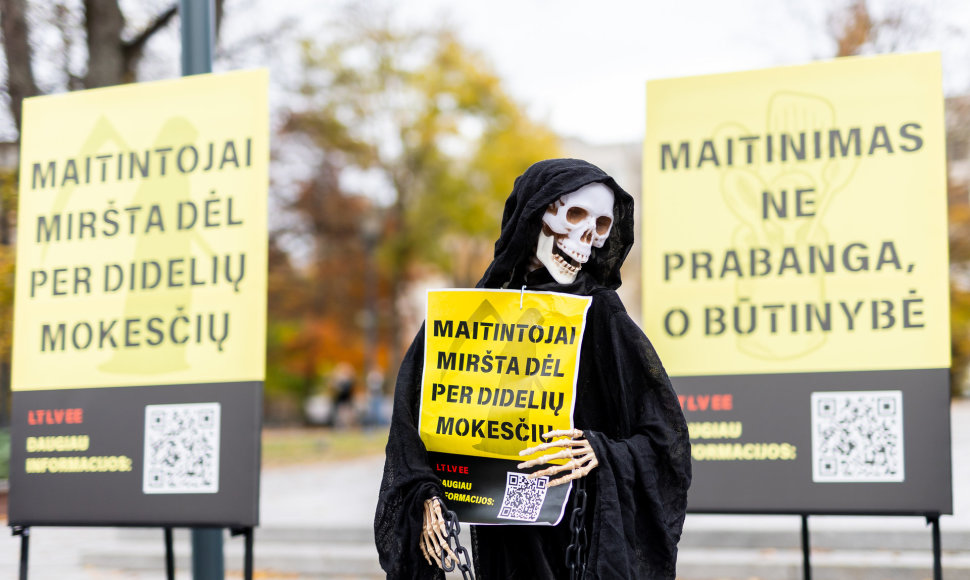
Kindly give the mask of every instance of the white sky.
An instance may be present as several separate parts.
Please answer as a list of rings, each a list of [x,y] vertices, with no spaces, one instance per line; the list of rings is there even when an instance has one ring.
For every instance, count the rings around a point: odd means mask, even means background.
[[[469,44],[485,53],[508,84],[508,89],[539,119],[550,123],[559,133],[599,143],[642,139],[645,120],[645,83],[647,79],[718,72],[796,62],[811,57],[805,30],[794,26],[783,35],[775,28],[776,38],[802,35],[796,42],[783,41],[773,48],[755,32],[791,18],[780,1],[744,0],[728,2],[690,0],[678,2],[601,0],[594,2],[579,0],[501,0],[453,3],[425,0],[407,5],[422,4],[424,16],[447,10]]]
[[[725,72],[802,63],[833,54],[832,42],[826,37],[825,7],[847,4],[850,0],[355,0],[389,6],[408,25],[452,24],[465,44],[482,52],[503,80],[505,88],[539,121],[546,123],[563,136],[580,138],[595,144],[638,141],[643,138],[645,118],[645,82],[650,79]],[[249,48],[248,54],[216,68],[269,66],[277,105],[285,93],[284,79],[293,77],[297,41],[302,38],[315,38],[325,44],[323,23],[338,14],[347,0],[227,0],[223,45]],[[915,30],[905,49],[942,51],[945,89],[948,94],[970,93],[970,0],[867,0],[877,19],[887,7],[906,6]],[[179,76],[177,26],[171,26],[149,48],[145,80]],[[275,38],[275,46],[264,50],[246,39],[262,34]],[[13,129],[6,115],[0,115],[0,136],[12,135]],[[287,19],[296,27],[283,35],[272,33]],[[133,0],[125,2],[134,18]],[[34,71],[42,77],[49,66]]]
[[[801,63],[832,54],[834,48],[825,35],[825,8],[837,0],[516,0],[398,0],[393,7],[406,22],[415,24],[452,23],[466,44],[482,52],[504,80],[506,89],[538,120],[548,123],[560,134],[600,144],[641,140],[645,130],[645,83],[649,79],[715,73]],[[927,11],[917,17],[920,40],[911,44],[918,50],[942,50],[946,89],[950,94],[970,91],[970,0],[869,0],[877,17],[881,5],[908,5]],[[341,3],[317,0],[258,0],[271,15],[299,14],[300,28],[311,34]]]

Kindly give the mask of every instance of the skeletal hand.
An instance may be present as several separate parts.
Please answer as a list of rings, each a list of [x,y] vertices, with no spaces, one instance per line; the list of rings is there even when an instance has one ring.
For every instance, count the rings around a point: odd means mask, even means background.
[[[544,476],[551,476],[568,470],[570,473],[548,482],[549,487],[557,486],[587,475],[594,468],[598,465],[598,461],[593,450],[588,441],[583,436],[583,431],[576,429],[570,430],[555,430],[543,434],[542,438],[549,439],[566,436],[570,438],[554,441],[550,441],[522,451],[518,455],[523,456],[554,449],[560,449],[560,451],[552,453],[518,464],[519,470],[548,463],[557,459],[570,459],[565,464],[552,466],[528,475],[529,480]]]
[[[446,541],[447,529],[441,507],[441,503],[439,497],[432,497],[424,502],[423,528],[419,542],[420,549],[426,560],[430,565],[434,561],[439,567],[444,568],[441,557],[445,557],[445,562],[458,560]]]

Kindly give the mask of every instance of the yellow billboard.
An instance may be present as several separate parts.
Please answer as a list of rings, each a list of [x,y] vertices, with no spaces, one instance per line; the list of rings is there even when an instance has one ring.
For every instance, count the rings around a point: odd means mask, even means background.
[[[944,127],[939,54],[913,54],[858,58],[739,73],[653,81],[647,83],[647,129],[644,147],[643,249],[644,325],[671,376],[945,368],[949,366],[948,271]]]
[[[428,311],[419,431],[428,451],[510,460],[516,463],[524,460],[518,452],[544,442],[543,433],[571,428],[580,348],[591,298],[557,293],[502,290],[435,290],[428,293]]]
[[[268,161],[268,74],[261,70],[130,85],[29,99],[24,104],[19,203],[15,317],[12,389],[29,390],[243,381],[261,381],[264,377]]]

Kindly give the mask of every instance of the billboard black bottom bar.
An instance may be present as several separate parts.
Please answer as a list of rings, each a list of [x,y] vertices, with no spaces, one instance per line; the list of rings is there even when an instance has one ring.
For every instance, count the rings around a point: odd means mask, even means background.
[[[699,513],[921,514],[952,514],[949,369],[672,377],[690,429],[694,476],[688,499],[688,510]]]
[[[261,414],[263,382],[244,382],[24,391],[13,392],[9,511],[9,525],[228,526],[248,527],[258,525]]]

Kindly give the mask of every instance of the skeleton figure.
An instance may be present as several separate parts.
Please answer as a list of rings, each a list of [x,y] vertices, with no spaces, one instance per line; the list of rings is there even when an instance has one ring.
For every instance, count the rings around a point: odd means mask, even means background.
[[[566,194],[548,206],[543,219],[543,226],[540,232],[532,265],[533,269],[545,267],[558,283],[567,284],[574,282],[578,272],[589,259],[594,248],[602,248],[612,229],[614,193],[602,183],[593,183]],[[553,451],[538,458],[518,464],[519,470],[545,464],[558,459],[570,459],[566,463],[549,467],[528,475],[529,479],[558,475],[567,471],[565,475],[549,480],[548,487],[554,487],[586,475],[599,464],[593,450],[580,429],[550,431],[542,435],[548,442],[520,451],[519,456],[527,456],[538,452]],[[425,501],[424,522],[419,545],[428,564],[433,560],[439,567],[445,557],[445,566],[453,555],[445,539],[446,531],[438,496]]]
[[[508,288],[573,294],[591,297],[580,353],[573,410],[574,429],[545,433],[545,442],[520,452],[522,456],[540,454],[538,458],[520,463],[518,469],[539,468],[530,477],[549,477],[549,487],[584,478],[587,500],[581,528],[586,531],[587,577],[675,580],[677,547],[683,525],[690,477],[690,449],[687,428],[679,402],[654,348],[639,327],[631,320],[615,290],[621,285],[620,269],[634,241],[633,198],[599,167],[577,159],[554,159],[536,163],[516,180],[502,216],[502,227],[492,262],[476,287],[497,289]],[[417,428],[426,330],[422,327],[403,360],[395,389],[395,401],[381,490],[375,517],[375,537],[381,564],[390,580],[439,580],[456,557],[447,544],[442,482],[430,465]],[[570,577],[565,558],[573,541],[570,521],[554,526],[471,526],[476,578],[483,580],[552,579]],[[562,466],[550,462],[566,459]]]
[[[612,229],[614,193],[602,183],[593,183],[565,195],[548,207],[543,217],[543,226],[538,239],[534,267],[546,267],[554,279],[561,284],[571,284],[575,279],[578,272],[589,259],[593,248],[602,248]]]

